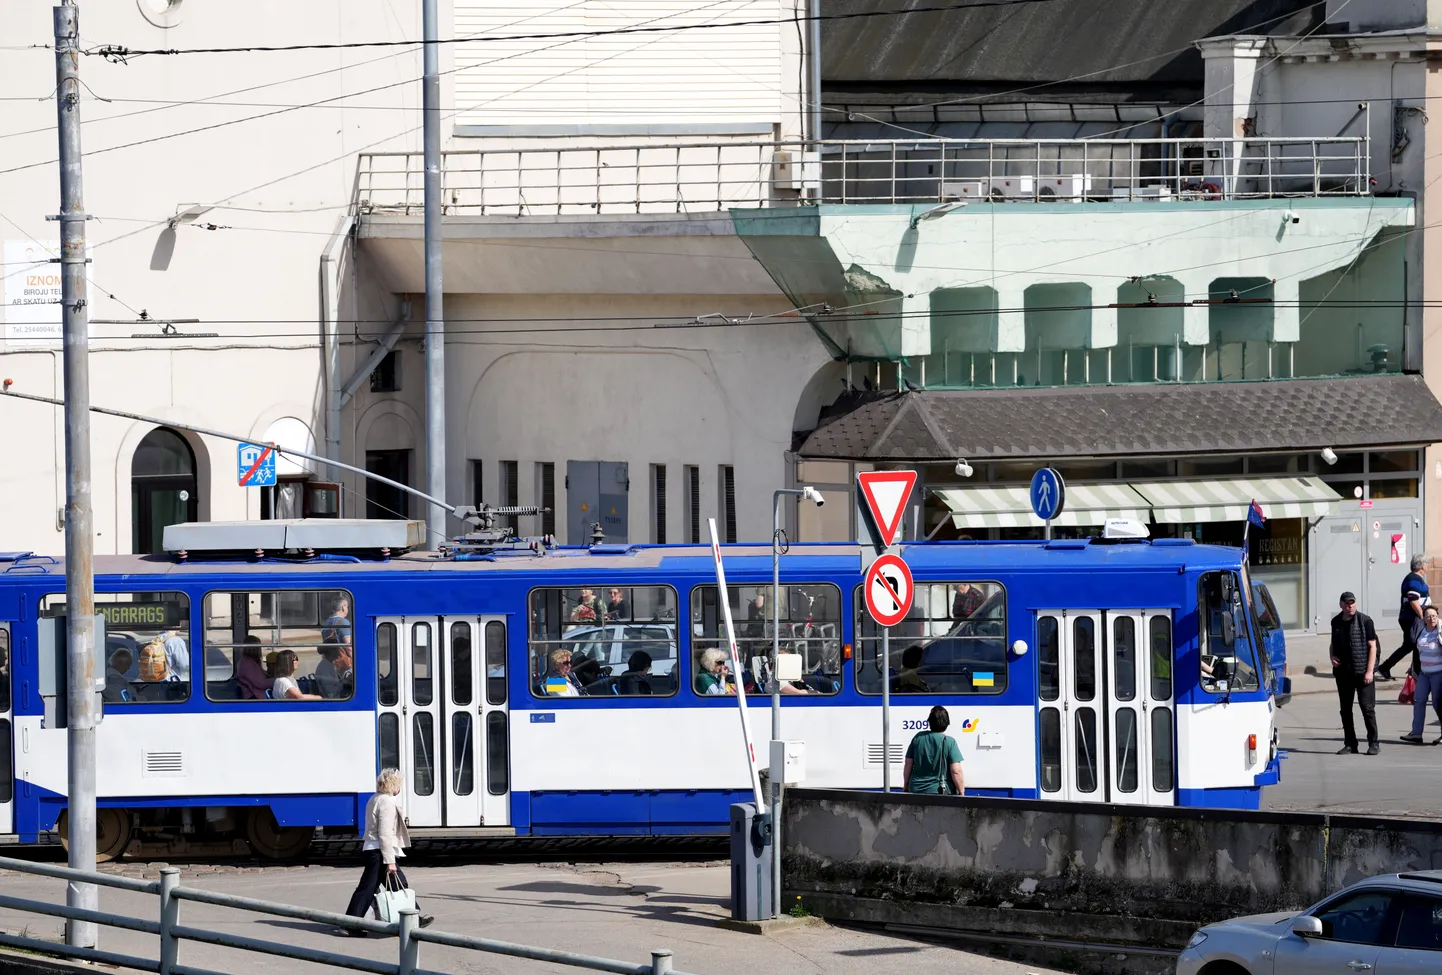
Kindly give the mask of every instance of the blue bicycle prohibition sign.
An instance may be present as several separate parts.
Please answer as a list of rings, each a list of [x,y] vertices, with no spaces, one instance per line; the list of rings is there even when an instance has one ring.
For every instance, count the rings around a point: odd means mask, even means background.
[[[1045,521],[1051,521],[1062,513],[1065,500],[1065,487],[1063,479],[1059,472],[1050,468],[1044,468],[1036,471],[1030,483],[1029,495],[1032,508],[1037,517]]]

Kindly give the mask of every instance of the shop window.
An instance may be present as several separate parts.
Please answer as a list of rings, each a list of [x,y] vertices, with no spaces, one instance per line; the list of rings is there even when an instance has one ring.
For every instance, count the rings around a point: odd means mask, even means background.
[[[1419,496],[1418,480],[1414,478],[1390,478],[1388,479],[1373,479],[1369,481],[1369,497],[1373,499],[1414,498]]]
[[[1370,474],[1399,473],[1411,473],[1419,470],[1419,463],[1417,451],[1392,451],[1390,452],[1373,452],[1368,455],[1368,469]]]

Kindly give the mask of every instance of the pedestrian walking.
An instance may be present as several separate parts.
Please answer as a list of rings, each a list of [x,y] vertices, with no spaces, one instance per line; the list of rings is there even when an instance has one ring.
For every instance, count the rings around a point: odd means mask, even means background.
[[[1358,753],[1359,744],[1354,725],[1353,704],[1354,696],[1361,709],[1368,738],[1367,755],[1378,755],[1380,750],[1375,710],[1374,668],[1376,663],[1378,642],[1372,618],[1356,610],[1356,596],[1349,591],[1341,594],[1339,601],[1341,612],[1332,618],[1330,656],[1338,692],[1345,745],[1337,754]]]
[[[1416,683],[1413,705],[1413,719],[1410,733],[1402,736],[1404,742],[1422,744],[1429,694],[1432,698],[1434,711],[1442,724],[1442,631],[1439,627],[1439,610],[1437,606],[1430,605],[1424,608],[1424,617],[1415,624],[1412,636],[1418,652],[1419,667],[1415,675]],[[1442,735],[1433,744],[1442,743]]]
[[[1383,680],[1390,681],[1395,679],[1391,672],[1392,668],[1405,657],[1411,657],[1409,671],[1415,675],[1418,671],[1417,650],[1413,637],[1414,627],[1422,618],[1425,605],[1429,600],[1429,589],[1424,572],[1426,557],[1418,555],[1410,559],[1410,572],[1401,583],[1401,602],[1399,614],[1399,626],[1402,632],[1402,645],[1389,656],[1377,669],[1378,676]]]
[[[349,903],[346,913],[354,917],[364,917],[375,905],[375,897],[383,879],[389,884],[408,885],[396,862],[410,842],[403,809],[397,798],[404,782],[397,768],[385,768],[377,778],[376,791],[367,804],[365,813],[363,853],[364,861],[362,877]],[[345,928],[346,935],[365,938],[367,932]],[[420,927],[427,927],[435,919],[429,915],[423,915],[419,920]]]
[[[949,714],[943,706],[937,705],[931,709],[928,719],[929,730],[920,732],[911,741],[906,752],[903,775],[906,790],[910,793],[963,795],[964,788],[960,748],[955,739],[944,733],[949,726]]]

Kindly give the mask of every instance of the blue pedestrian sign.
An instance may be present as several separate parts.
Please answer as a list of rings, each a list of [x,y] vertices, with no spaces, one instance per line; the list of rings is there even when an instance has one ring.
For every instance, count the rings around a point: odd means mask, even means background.
[[[238,482],[240,486],[254,487],[273,486],[277,481],[276,451],[273,445],[243,443],[238,446]]]
[[[1037,470],[1030,483],[1029,495],[1032,508],[1037,517],[1049,522],[1059,516],[1063,512],[1065,497],[1065,487],[1063,479],[1059,472],[1049,467]]]

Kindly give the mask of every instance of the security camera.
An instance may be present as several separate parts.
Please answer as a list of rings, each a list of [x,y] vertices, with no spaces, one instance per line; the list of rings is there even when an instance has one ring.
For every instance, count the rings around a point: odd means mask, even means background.
[[[1284,212],[1282,216],[1283,223],[1298,224],[1300,223],[1300,217],[1296,212],[1289,209]]]
[[[964,459],[957,462],[954,469],[956,474],[960,477],[967,478],[971,477],[974,472],[974,468]]]
[[[809,500],[815,503],[817,507],[822,507],[825,503],[824,496],[815,488],[811,486],[805,486],[802,490],[802,495],[805,500]]]
[[[1337,455],[1333,449],[1329,447],[1322,450],[1320,455],[1324,462],[1329,466],[1337,464]]]

